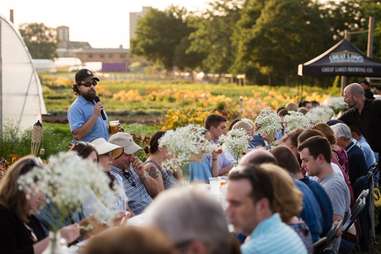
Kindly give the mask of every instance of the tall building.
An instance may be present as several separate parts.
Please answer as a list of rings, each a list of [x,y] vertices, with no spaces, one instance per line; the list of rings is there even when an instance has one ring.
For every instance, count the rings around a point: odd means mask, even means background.
[[[129,47],[131,48],[132,43],[131,43],[133,38],[134,38],[135,33],[137,24],[140,18],[144,16],[152,7],[143,7],[142,11],[140,12],[130,12],[129,15]]]

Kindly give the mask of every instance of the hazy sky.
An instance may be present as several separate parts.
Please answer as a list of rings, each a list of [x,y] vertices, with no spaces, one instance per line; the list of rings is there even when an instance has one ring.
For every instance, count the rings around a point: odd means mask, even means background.
[[[190,10],[202,10],[207,7],[209,0],[130,0],[109,0],[105,1],[93,0],[15,0],[0,0],[0,14],[9,19],[9,9],[14,9],[15,13],[15,24],[18,25],[23,23],[36,22],[42,22],[51,27],[62,25],[70,26],[70,39],[78,41],[87,41],[94,47],[117,47],[122,43],[124,47],[128,47],[129,33],[129,12],[141,11],[143,6],[150,6],[163,9],[171,5],[176,5],[183,6]]]

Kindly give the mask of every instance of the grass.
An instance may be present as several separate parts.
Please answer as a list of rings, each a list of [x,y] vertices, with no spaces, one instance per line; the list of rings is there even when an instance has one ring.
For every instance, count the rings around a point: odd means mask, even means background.
[[[68,124],[54,123],[44,123],[43,127],[44,133],[42,147],[43,152],[41,158],[46,159],[51,155],[52,155],[62,151],[67,151],[72,140],[72,136],[70,132]],[[31,148],[31,132],[29,129],[23,133],[17,133],[15,129],[10,127],[5,128],[3,138],[0,144],[0,155],[10,162],[11,162],[20,157],[30,154]],[[137,143],[143,147],[147,145],[147,141],[151,135],[160,128],[157,126],[138,124],[126,124],[122,126],[126,132],[133,134],[136,138]]]

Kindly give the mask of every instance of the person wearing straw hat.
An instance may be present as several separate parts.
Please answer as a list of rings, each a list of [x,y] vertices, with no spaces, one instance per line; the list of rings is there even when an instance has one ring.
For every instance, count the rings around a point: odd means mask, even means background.
[[[127,203],[128,199],[123,190],[123,181],[121,177],[115,176],[110,172],[112,167],[113,160],[117,159],[123,152],[123,148],[117,145],[110,143],[102,138],[98,138],[90,143],[95,149],[98,155],[98,162],[99,164],[110,179],[110,187],[117,192],[119,197],[113,207],[112,206],[113,210],[120,212],[120,219],[121,221],[126,214],[125,213],[128,209]],[[84,213],[86,217],[90,216],[94,213],[94,209],[98,209],[96,200],[91,200],[84,205]]]
[[[156,192],[157,185],[155,179],[150,176],[144,169],[143,164],[134,154],[142,149],[142,148],[135,143],[132,136],[129,133],[119,132],[110,137],[110,143],[123,147],[123,152],[121,156],[114,160],[111,172],[114,176],[122,177],[124,190],[129,199],[127,205],[131,208],[135,215],[139,214],[151,203],[152,199],[149,193]]]

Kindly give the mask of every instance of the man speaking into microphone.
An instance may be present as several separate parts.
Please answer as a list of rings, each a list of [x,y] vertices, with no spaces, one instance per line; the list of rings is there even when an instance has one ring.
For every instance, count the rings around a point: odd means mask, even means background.
[[[98,96],[97,96],[95,88],[100,79],[94,75],[93,72],[87,69],[80,69],[75,75],[75,83],[73,86],[73,90],[77,97],[70,107],[68,113],[68,120],[71,132],[75,141],[81,141],[90,142],[97,138],[103,138],[107,141],[109,137],[108,126],[108,120]]]

